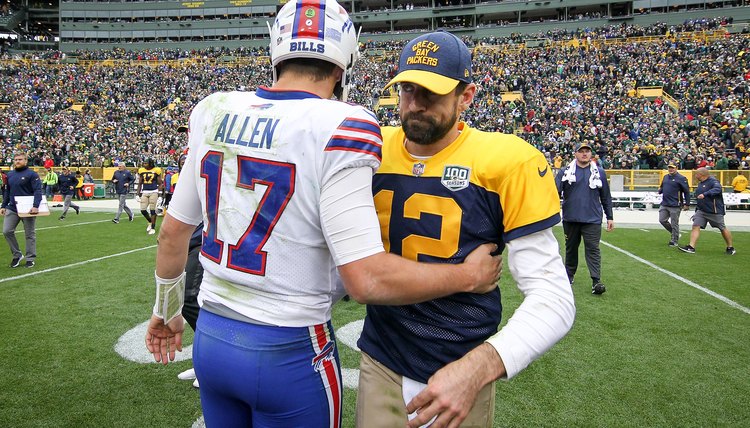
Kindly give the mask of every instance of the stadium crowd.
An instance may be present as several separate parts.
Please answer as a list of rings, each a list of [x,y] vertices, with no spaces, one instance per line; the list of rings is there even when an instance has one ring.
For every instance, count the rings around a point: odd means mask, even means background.
[[[718,169],[749,168],[750,135],[749,66],[750,40],[744,33],[708,38],[697,30],[716,30],[731,22],[730,17],[686,22],[679,26],[658,25],[639,27],[625,24],[586,30],[528,35],[524,37],[556,41],[537,48],[522,49],[513,44],[521,38],[466,40],[474,49],[474,81],[480,86],[473,107],[463,116],[472,127],[518,134],[542,150],[554,167],[571,159],[573,146],[582,140],[592,145],[605,168],[626,169],[665,168],[668,162],[677,161],[685,169],[707,166]],[[160,165],[172,165],[185,143],[176,128],[185,123],[192,107],[205,96],[218,90],[249,90],[271,83],[266,49],[249,48],[233,50],[219,48],[197,51],[166,50],[128,51],[122,49],[75,52],[79,64],[68,64],[60,51],[49,51],[34,57],[15,60],[5,52],[0,71],[4,84],[0,89],[0,164],[9,165],[13,151],[20,149],[29,151],[29,165],[42,165],[49,157],[56,165],[111,166],[121,161],[135,167],[151,156]],[[357,64],[351,100],[375,109],[383,124],[398,124],[398,115],[390,106],[375,108],[383,86],[396,73],[395,60],[403,41],[378,42],[363,40],[364,58]],[[638,86],[660,86],[680,104],[676,111],[662,98],[635,97]],[[518,91],[520,96],[502,101],[503,93]],[[632,37],[656,36],[653,40],[636,42]],[[243,62],[223,62],[228,55]],[[675,37],[687,31],[694,37]],[[100,61],[93,65],[82,60]]]

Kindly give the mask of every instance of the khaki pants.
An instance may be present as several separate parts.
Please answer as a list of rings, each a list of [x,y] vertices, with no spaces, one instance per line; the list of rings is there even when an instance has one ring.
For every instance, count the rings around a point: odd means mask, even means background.
[[[367,353],[362,353],[356,414],[356,427],[361,428],[389,428],[406,426],[407,420],[406,406],[402,393],[402,377],[370,357]],[[475,403],[469,414],[460,426],[464,428],[488,428],[492,427],[494,416],[495,394],[495,381],[482,389],[479,393]]]
[[[140,200],[140,209],[145,210],[150,209],[151,211],[155,211],[158,198],[158,192],[153,192],[149,193],[142,193]]]

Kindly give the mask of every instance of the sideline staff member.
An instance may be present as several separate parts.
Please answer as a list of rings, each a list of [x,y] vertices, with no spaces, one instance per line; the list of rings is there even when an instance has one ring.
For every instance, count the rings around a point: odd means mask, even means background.
[[[576,145],[575,158],[565,169],[561,169],[556,177],[556,183],[563,200],[562,207],[565,242],[565,265],[571,285],[578,266],[578,252],[581,240],[584,241],[585,257],[592,281],[592,294],[601,295],[607,290],[601,280],[600,264],[601,265],[600,245],[602,217],[606,215],[608,232],[614,229],[611,194],[605,171],[592,160],[592,147],[585,141]]]
[[[26,242],[26,268],[35,266],[36,250],[35,223],[36,216],[22,217],[18,216],[15,197],[20,196],[34,196],[33,205],[28,214],[37,214],[42,197],[42,185],[41,180],[37,173],[27,167],[27,154],[18,152],[14,156],[14,169],[8,172],[8,184],[3,193],[3,201],[0,210],[0,215],[4,215],[3,233],[13,255],[10,267],[15,268],[19,266],[24,257],[20,250],[15,234],[15,230],[19,222],[23,222]]]
[[[679,229],[679,218],[681,210],[686,211],[689,207],[690,201],[689,186],[686,178],[677,171],[676,164],[673,162],[668,165],[668,174],[664,176],[658,191],[662,196],[662,200],[659,211],[659,222],[665,229],[671,233],[671,239],[668,245],[673,247],[678,246],[678,242],[680,234]]]
[[[690,237],[690,245],[678,247],[681,251],[692,254],[696,253],[695,246],[699,237],[700,230],[705,228],[709,223],[712,227],[719,229],[724,240],[727,246],[725,252],[728,255],[733,255],[737,252],[733,246],[733,239],[730,231],[726,226],[724,221],[725,211],[725,206],[723,198],[723,189],[719,181],[715,177],[711,176],[707,168],[698,168],[694,174],[695,178],[699,181],[695,191],[696,205],[696,210],[693,218],[693,224]]]

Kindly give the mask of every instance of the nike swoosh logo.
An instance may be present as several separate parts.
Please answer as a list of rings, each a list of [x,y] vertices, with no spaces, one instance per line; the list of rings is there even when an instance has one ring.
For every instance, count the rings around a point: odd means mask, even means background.
[[[538,173],[540,177],[544,177],[549,169],[549,167],[545,167],[544,171],[538,168]]]

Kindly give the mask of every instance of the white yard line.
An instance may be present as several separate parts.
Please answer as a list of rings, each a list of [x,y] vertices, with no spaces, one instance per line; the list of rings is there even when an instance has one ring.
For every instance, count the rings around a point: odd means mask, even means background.
[[[601,243],[638,261],[669,276],[713,297],[723,302],[732,307],[740,310],[750,315],[750,309],[726,297],[704,287],[676,274],[660,267],[648,261],[629,252],[602,240]]]
[[[97,220],[99,221],[82,222],[78,223],[66,224],[62,224],[57,226],[53,226],[38,228],[35,229],[36,231],[54,229],[84,225],[99,223],[104,222],[111,222],[111,220]],[[16,233],[23,233],[24,231],[23,226],[15,230]],[[23,225],[19,223],[21,226]]]
[[[154,248],[158,245],[151,245],[144,247],[135,249],[115,254],[96,258],[61,266],[32,272],[16,276],[0,279],[0,283],[5,282],[26,278],[36,275],[74,267],[111,258],[129,254]],[[16,269],[26,269],[21,267],[20,267]]]

